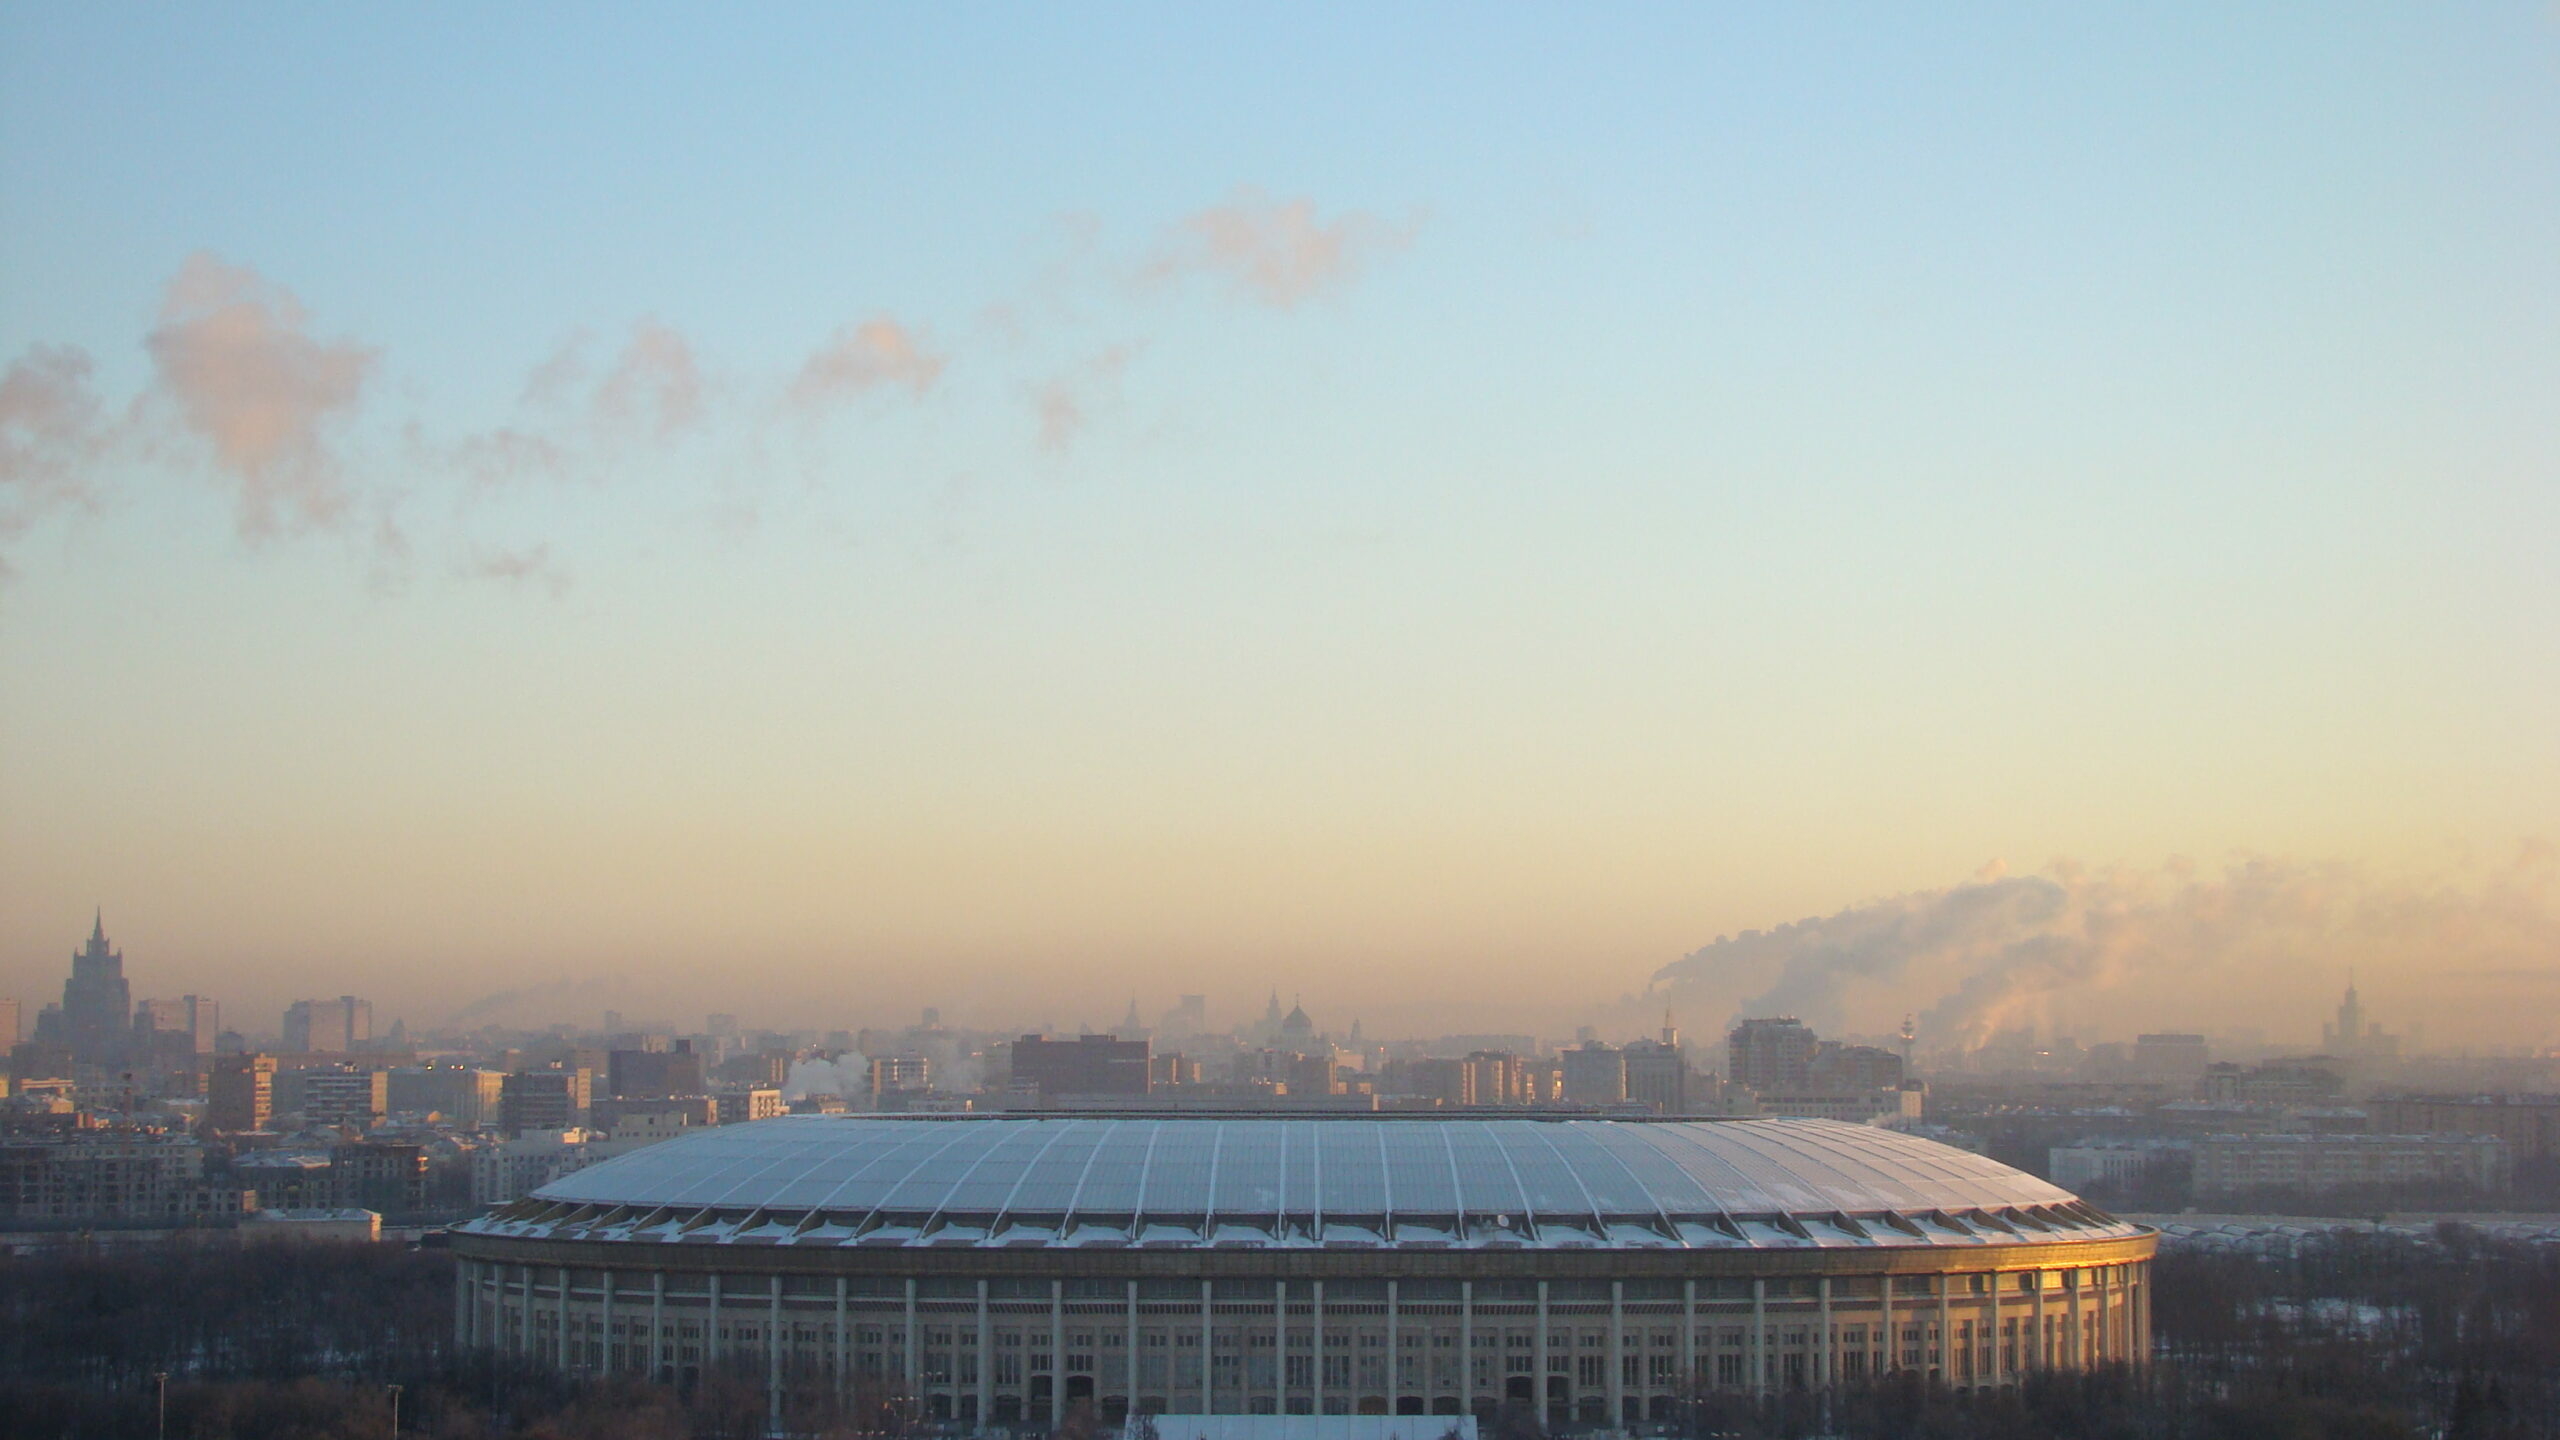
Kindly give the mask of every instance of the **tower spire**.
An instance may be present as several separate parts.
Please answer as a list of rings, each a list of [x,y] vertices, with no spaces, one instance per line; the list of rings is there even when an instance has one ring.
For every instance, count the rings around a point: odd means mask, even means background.
[[[92,940],[104,942],[102,905],[94,911]]]

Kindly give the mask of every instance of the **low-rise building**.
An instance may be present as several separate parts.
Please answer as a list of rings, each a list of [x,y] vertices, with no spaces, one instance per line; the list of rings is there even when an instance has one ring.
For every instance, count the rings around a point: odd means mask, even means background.
[[[2510,1179],[2510,1156],[2505,1142],[2493,1136],[2402,1134],[2255,1134],[2202,1136],[2193,1142],[2195,1194],[2199,1200],[2263,1189],[2316,1193],[2352,1187],[2435,1184],[2463,1185],[2483,1192],[2505,1189]]]
[[[244,1244],[281,1243],[369,1243],[381,1240],[381,1214],[358,1208],[297,1208],[293,1209],[263,1209],[244,1216],[237,1234]]]
[[[2118,1142],[2055,1146],[2048,1148],[2048,1176],[2056,1185],[2078,1192],[2100,1184],[2122,1187],[2135,1184],[2154,1170],[2184,1158],[2188,1147],[2183,1141],[2131,1140]]]
[[[2503,1140],[2514,1158],[2540,1160],[2560,1154],[2560,1094],[2527,1093],[2466,1095],[2404,1094],[2379,1097],[2364,1105],[2376,1129],[2411,1134],[2490,1135]]]
[[[757,1086],[743,1089],[721,1091],[714,1096],[719,1123],[726,1125],[771,1119],[789,1113],[778,1087]]]
[[[191,1140],[146,1134],[86,1132],[56,1138],[0,1140],[0,1219],[14,1222],[184,1220],[239,1213],[244,1203],[238,1188],[207,1184],[203,1147]]]
[[[511,1201],[593,1162],[588,1131],[574,1129],[527,1132],[483,1148],[472,1156],[471,1198],[475,1205],[493,1205]]]

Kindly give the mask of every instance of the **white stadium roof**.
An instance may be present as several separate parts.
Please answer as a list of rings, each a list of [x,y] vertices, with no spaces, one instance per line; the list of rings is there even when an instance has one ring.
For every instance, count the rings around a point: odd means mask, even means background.
[[[565,1240],[863,1246],[1501,1249],[1890,1247],[2007,1244],[2122,1238],[2143,1234],[2044,1181],[1981,1156],[1888,1130],[1812,1119],[1645,1121],[1463,1114],[1418,1116],[956,1117],[799,1116],[703,1130],[575,1172],[461,1228],[477,1235]]]

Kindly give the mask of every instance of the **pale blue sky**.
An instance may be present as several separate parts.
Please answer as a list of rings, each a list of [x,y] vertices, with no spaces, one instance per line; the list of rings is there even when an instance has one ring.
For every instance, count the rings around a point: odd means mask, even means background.
[[[0,366],[59,345],[89,356],[103,437],[70,469],[86,499],[0,512],[0,992],[44,993],[99,901],[169,983],[269,1002],[353,980],[428,1016],[446,988],[608,974],[698,1008],[705,953],[761,955],[776,1004],[984,1003],[998,1022],[1118,1014],[1085,994],[1303,985],[1382,1016],[1471,1007],[1489,1024],[1607,1000],[1717,933],[1960,880],[1981,864],[2269,853],[2430,872],[2552,833],[2560,782],[2560,19],[2540,5],[2439,7],[1092,7],[375,9],[0,7]],[[376,351],[353,400],[318,422],[341,516],[255,536],[148,344],[174,277],[201,251],[293,296],[312,340]],[[794,376],[841,327],[887,317],[943,365],[813,417],[788,403]],[[699,420],[665,431],[594,398],[644,319],[678,337],[700,372]],[[1350,251],[1274,293],[1200,248],[1204,214],[1269,225],[1291,212]],[[501,429],[553,446],[557,470],[476,485],[456,456]],[[565,352],[584,368],[560,399],[525,400],[535,368]],[[1044,400],[1081,417],[1043,441]]]

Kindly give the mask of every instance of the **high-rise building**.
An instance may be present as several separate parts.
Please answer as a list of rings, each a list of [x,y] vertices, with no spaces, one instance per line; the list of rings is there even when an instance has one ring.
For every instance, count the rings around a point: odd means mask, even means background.
[[[129,1046],[131,999],[120,952],[111,947],[104,934],[102,911],[94,919],[92,936],[74,956],[58,1016],[62,1033],[56,1039],[70,1048],[76,1061],[109,1065],[122,1057]]]
[[[163,1033],[184,1034],[195,1054],[212,1054],[220,1031],[218,1004],[209,998],[190,995],[174,1000],[147,999],[134,1006],[133,1024],[137,1039],[148,1045],[150,1036]]]
[[[503,1073],[463,1065],[445,1064],[422,1067],[399,1067],[389,1071],[389,1108],[392,1115],[438,1114],[447,1124],[475,1128],[494,1127],[500,1119]]]
[[[1615,1046],[1593,1039],[1561,1052],[1561,1098],[1568,1103],[1614,1105],[1627,1100],[1628,1080],[1626,1053]]]
[[[511,1136],[530,1131],[559,1131],[584,1127],[589,1116],[592,1096],[592,1074],[584,1068],[529,1071],[506,1075],[501,1088],[501,1128]]]
[[[700,1055],[694,1053],[690,1039],[676,1040],[672,1050],[616,1049],[609,1052],[607,1063],[607,1091],[614,1098],[658,1098],[700,1094],[705,1092],[705,1074]]]
[[[1073,1040],[1050,1040],[1034,1033],[1019,1037],[1012,1050],[1012,1086],[1017,1090],[1036,1090],[1044,1096],[1066,1094],[1118,1094],[1141,1095],[1149,1094],[1150,1042],[1142,1040],[1123,1041],[1113,1034],[1082,1035]]]
[[[1463,1087],[1464,1104],[1478,1106],[1522,1105],[1534,1102],[1527,1070],[1518,1054],[1509,1051],[1472,1051],[1463,1062],[1467,1072]]]
[[[2379,1025],[2369,1021],[2351,976],[2334,1023],[2323,1025],[2323,1049],[2327,1053],[2344,1058],[2391,1058],[2399,1053],[2400,1038],[2382,1030]]]
[[[305,1071],[301,1076],[301,1112],[307,1125],[330,1125],[366,1129],[379,1122],[388,1112],[388,1072],[382,1068],[353,1068]]]
[[[1659,1041],[1640,1040],[1632,1043],[1623,1051],[1626,1076],[1626,1099],[1645,1105],[1656,1114],[1677,1115],[1690,1113],[1688,1060],[1676,1029],[1666,1025]]]
[[[21,1037],[21,1009],[19,1000],[11,997],[0,997],[0,1046],[14,1046]]]
[[[869,1097],[876,1109],[885,1096],[914,1094],[931,1090],[931,1066],[929,1057],[922,1055],[872,1056],[869,1065]]]
[[[364,1047],[373,1039],[371,1002],[352,996],[341,996],[331,1000],[304,1000],[295,1002],[283,1015],[283,1049],[295,1053],[343,1053]]]
[[[2184,1033],[2155,1033],[2138,1035],[2131,1054],[2133,1069],[2143,1077],[2191,1084],[2201,1079],[2211,1065],[2209,1045],[2204,1035]]]
[[[213,1060],[208,1080],[207,1123],[215,1130],[230,1132],[263,1131],[272,1116],[276,1062],[272,1056],[260,1054],[225,1054]]]
[[[1811,1029],[1793,1016],[1744,1019],[1728,1036],[1728,1078],[1732,1083],[1759,1094],[1798,1094],[1811,1089],[1813,1062],[1820,1044]]]

